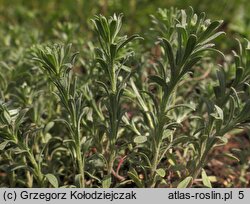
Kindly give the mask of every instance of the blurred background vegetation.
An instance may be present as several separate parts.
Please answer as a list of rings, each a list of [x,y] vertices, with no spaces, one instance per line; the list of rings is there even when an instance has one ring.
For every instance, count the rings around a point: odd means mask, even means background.
[[[92,37],[91,34],[90,19],[96,14],[102,13],[107,16],[116,13],[124,12],[125,18],[125,25],[124,32],[127,32],[128,34],[137,32],[142,35],[147,32],[150,26],[150,19],[149,15],[155,13],[158,8],[168,8],[172,6],[185,9],[189,6],[192,6],[196,12],[206,12],[209,18],[214,19],[224,19],[224,25],[223,29],[229,33],[229,37],[236,37],[235,31],[244,37],[250,38],[250,17],[248,13],[250,9],[250,5],[249,0],[177,0],[73,0],[34,0],[30,1],[24,0],[0,0],[0,23],[1,34],[11,31],[14,32],[22,32],[34,35],[35,36],[39,35],[40,40],[44,40],[53,39],[56,35],[55,29],[62,29],[67,30],[68,26],[68,32],[73,32],[72,35],[81,35],[84,39],[88,39]],[[63,35],[59,37],[63,39]]]

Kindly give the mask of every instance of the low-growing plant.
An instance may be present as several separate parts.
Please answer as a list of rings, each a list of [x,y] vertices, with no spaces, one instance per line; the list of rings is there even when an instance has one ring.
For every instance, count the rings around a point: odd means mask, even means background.
[[[78,28],[75,24],[59,23],[53,34],[68,44],[72,41],[74,45],[57,43],[30,45],[31,49],[26,49],[18,66],[22,73],[16,74],[10,59],[1,63],[1,70],[7,70],[0,74],[1,83],[0,126],[0,169],[10,177],[1,179],[3,186],[20,187],[128,187],[184,187],[201,186],[212,187],[209,165],[214,151],[219,147],[227,144],[229,136],[236,130],[244,134],[250,123],[250,103],[249,99],[250,61],[249,42],[237,40],[238,50],[233,52],[233,56],[224,54],[215,47],[215,42],[225,34],[221,29],[224,21],[210,21],[203,12],[197,15],[191,7],[187,10],[169,9],[159,9],[156,15],[151,15],[152,27],[144,39],[136,34],[129,37],[122,34],[122,14],[112,16],[108,18],[98,14],[93,18],[92,23],[95,33],[95,41],[87,43],[85,47],[81,47],[85,42],[73,34]],[[248,148],[244,147],[244,153],[236,149],[222,155],[241,162],[241,181],[244,186],[248,185],[245,178],[249,159],[245,158]],[[151,52],[143,51],[141,43],[153,43]],[[80,52],[71,52],[80,48]]]
[[[71,45],[64,46],[58,45],[52,45],[54,46],[38,47],[34,54],[34,60],[38,61],[41,65],[44,71],[56,87],[58,91],[57,94],[66,111],[68,115],[66,119],[57,119],[57,121],[62,121],[67,127],[69,131],[71,139],[67,141],[69,147],[71,152],[72,156],[76,162],[78,173],[75,178],[79,181],[79,187],[84,187],[85,185],[84,173],[85,167],[84,168],[85,162],[84,154],[88,147],[89,143],[89,137],[84,137],[82,131],[82,118],[84,114],[83,108],[82,95],[76,88],[77,79],[75,75],[72,70],[72,68],[74,65],[76,54],[73,54],[69,60],[69,56]]]
[[[125,36],[121,37],[119,34],[122,24],[122,14],[118,15],[115,15],[109,19],[106,19],[103,15],[97,16],[93,20],[96,32],[98,36],[98,40],[101,48],[96,48],[96,53],[97,55],[96,60],[100,66],[103,71],[104,76],[104,80],[96,82],[105,90],[105,107],[108,112],[108,117],[105,119],[109,122],[105,126],[106,131],[106,135],[108,139],[107,145],[108,151],[107,150],[108,155],[106,159],[107,161],[107,180],[110,180],[114,164],[114,161],[117,156],[116,144],[118,139],[122,118],[124,112],[121,105],[124,90],[131,74],[129,68],[124,65],[133,52],[124,47],[133,40],[139,38],[138,34],[130,37]]]

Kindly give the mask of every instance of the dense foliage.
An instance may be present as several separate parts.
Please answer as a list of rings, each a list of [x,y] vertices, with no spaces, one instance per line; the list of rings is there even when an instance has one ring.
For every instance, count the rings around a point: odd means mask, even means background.
[[[144,18],[150,19],[150,26],[144,35],[145,27],[141,24],[137,27],[133,21],[123,29],[123,14],[114,14],[108,18],[103,15],[93,15],[90,24],[87,20],[82,23],[93,30],[86,31],[77,24],[67,21],[58,23],[44,28],[48,35],[40,36],[39,29],[32,32],[25,30],[25,25],[1,26],[0,73],[0,187],[195,187],[200,186],[213,187],[244,187],[249,186],[250,150],[249,141],[250,111],[249,87],[250,77],[250,44],[248,40],[239,38],[230,44],[224,28],[225,24],[220,20],[210,20],[205,13],[197,13],[190,7],[185,10],[173,8],[156,10],[149,18],[144,14]],[[29,12],[25,13],[20,12],[20,20],[36,15],[34,9]],[[220,49],[228,45],[225,55]],[[6,19],[14,14],[7,12]],[[44,19],[44,25],[51,19]]]

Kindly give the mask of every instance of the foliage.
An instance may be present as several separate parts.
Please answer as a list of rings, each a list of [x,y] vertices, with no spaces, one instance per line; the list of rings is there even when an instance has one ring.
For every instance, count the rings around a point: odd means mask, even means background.
[[[236,186],[249,186],[247,175],[249,164],[249,144],[250,106],[249,96],[250,66],[250,41],[236,39],[237,49],[230,54],[225,54],[214,45],[222,39],[226,39],[222,21],[211,20],[203,13],[195,13],[192,6],[185,10],[173,9],[160,9],[151,16],[151,27],[143,39],[139,34],[124,35],[123,20],[123,14],[114,14],[108,18],[101,14],[93,17],[91,24],[93,32],[83,32],[75,22],[60,22],[44,37],[35,32],[25,33],[22,27],[17,25],[9,28],[1,28],[6,34],[1,37],[2,46],[0,52],[0,179],[1,187],[141,187],[193,187],[200,186],[211,187],[217,184],[210,167],[217,156],[226,157],[236,163],[240,171],[240,180]],[[240,147],[219,153],[220,148],[227,148],[233,137],[240,143]],[[29,14],[19,14],[25,18],[34,18],[32,9]],[[133,29],[132,23],[130,33],[141,29]]]

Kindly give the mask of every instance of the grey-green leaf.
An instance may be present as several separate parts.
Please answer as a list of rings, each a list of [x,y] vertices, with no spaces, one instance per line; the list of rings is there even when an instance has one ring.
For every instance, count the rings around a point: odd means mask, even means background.
[[[221,25],[223,21],[215,21],[213,22],[212,22],[202,34],[198,40],[200,42],[204,41],[205,40],[210,37],[213,32]]]
[[[134,170],[136,169],[131,169],[128,173],[128,175],[133,181],[137,186],[137,187],[141,188],[145,187],[144,186],[136,171]]]
[[[240,161],[237,157],[230,153],[225,153],[222,155],[230,159],[234,160],[238,162]]]
[[[58,188],[59,185],[58,182],[57,178],[52,174],[46,174],[45,176],[49,182],[54,188]]]
[[[105,176],[103,180],[102,181],[102,188],[110,188],[111,184],[111,176]]]
[[[178,184],[177,188],[184,188],[188,187],[191,182],[192,182],[193,178],[190,176],[188,177],[187,177]]]
[[[202,177],[202,181],[204,185],[205,186],[209,188],[213,188],[212,187],[211,183],[207,175],[205,170],[203,168],[202,170],[202,174],[201,172]]]
[[[145,136],[138,136],[134,138],[134,142],[139,144],[143,143],[147,141],[147,137]]]
[[[0,144],[0,150],[4,150],[6,146],[7,146],[10,141],[11,140],[6,140]]]
[[[164,176],[165,178],[166,173],[164,169],[160,168],[156,170],[156,172],[159,176],[163,178]]]

